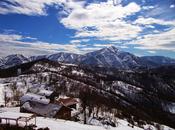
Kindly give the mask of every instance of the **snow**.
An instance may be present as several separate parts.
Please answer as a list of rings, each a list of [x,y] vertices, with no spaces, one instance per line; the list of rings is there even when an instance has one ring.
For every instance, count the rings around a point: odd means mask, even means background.
[[[45,96],[49,96],[54,92],[52,91],[43,89],[39,91],[38,94],[38,95]]]
[[[175,114],[175,103],[173,102],[170,102],[166,103],[162,103],[162,106],[164,110],[173,114]]]
[[[27,58],[22,55],[18,54],[13,54],[15,55],[8,55],[8,56],[1,59],[1,64],[4,65],[0,67],[3,68],[5,68],[12,67],[12,66],[20,64],[25,63],[29,61]]]
[[[26,94],[20,98],[21,102],[23,102],[23,103],[27,101],[35,101],[43,104],[47,104],[51,101],[48,99],[47,100],[45,96],[41,96],[36,94],[30,93],[28,93]]]
[[[136,127],[132,128],[128,126],[126,122],[121,122],[119,126],[117,127],[111,127],[97,126],[87,125],[81,124],[77,122],[63,120],[50,118],[38,117],[36,119],[36,123],[38,128],[43,128],[47,127],[51,129],[52,130],[107,130],[105,129],[114,130],[143,130],[143,129]]]
[[[36,122],[37,128],[43,128],[47,127],[51,129],[49,130],[144,130],[144,129],[136,127],[132,128],[133,127],[128,126],[128,122],[124,120],[119,119],[117,120],[118,124],[118,126],[117,127],[103,126],[97,126],[87,125],[81,124],[77,122],[63,120],[59,119],[51,118],[40,117],[36,117]],[[10,108],[0,108],[0,111],[9,111],[5,114],[9,115],[10,113],[12,116],[12,117],[25,116],[30,116],[30,114],[26,113],[19,113],[19,107],[12,107]],[[174,130],[166,126],[162,126],[163,130]],[[29,123],[29,124],[33,124],[34,122],[34,120],[30,120]],[[20,125],[23,126],[25,125],[24,122],[20,122]],[[150,125],[146,125],[145,128],[146,129],[150,127]],[[151,130],[156,130],[155,128],[151,126],[153,129]],[[1,112],[0,114],[1,116]]]
[[[174,114],[175,114],[175,103],[171,103],[173,104],[169,105],[169,111]]]
[[[74,71],[73,69],[72,74],[82,75],[81,76],[85,74],[83,72],[79,72],[75,70]]]
[[[52,130],[106,130],[106,127],[102,126],[97,126],[87,125],[81,124],[77,122],[63,120],[59,119],[49,118],[42,117],[38,117],[37,116],[36,121],[37,128],[43,128],[47,127],[51,129]],[[20,116],[29,116],[32,114],[24,113],[19,113],[19,108],[15,107],[17,108],[3,108],[3,111],[7,110],[9,112],[0,113],[0,116],[9,117],[10,115],[14,118],[18,118]],[[119,126],[117,127],[108,127],[108,129],[113,130],[143,130],[143,129],[136,127],[132,128],[128,126],[126,121],[119,123]],[[34,120],[32,120],[28,122],[31,124],[34,123]],[[22,126],[26,125],[24,123],[20,122],[20,125]]]
[[[17,82],[16,86],[23,87],[24,84],[21,82]]]
[[[0,108],[0,112],[19,112],[20,111],[20,107],[2,107],[4,108]]]
[[[79,65],[68,63],[60,63],[61,65],[70,66],[77,66]]]
[[[25,113],[13,112],[4,112],[0,113],[0,118],[8,118],[17,119],[21,117],[30,117],[34,114]]]

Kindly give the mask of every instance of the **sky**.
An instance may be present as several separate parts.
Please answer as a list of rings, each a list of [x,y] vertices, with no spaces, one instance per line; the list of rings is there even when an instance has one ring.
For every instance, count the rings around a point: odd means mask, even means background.
[[[22,54],[26,56],[49,54],[64,52],[83,54],[100,49],[105,47],[114,46],[123,51],[126,51],[134,54],[140,56],[160,55],[175,58],[175,0],[0,0],[0,58],[12,54]]]

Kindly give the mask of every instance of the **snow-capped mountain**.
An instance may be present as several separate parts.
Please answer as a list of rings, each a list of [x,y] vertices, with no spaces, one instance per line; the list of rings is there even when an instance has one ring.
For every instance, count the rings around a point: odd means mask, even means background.
[[[161,56],[155,56],[139,57],[132,54],[131,53],[122,51],[113,46],[105,48],[92,52],[88,53],[84,55],[75,54],[71,53],[65,53],[63,52],[47,56],[47,59],[54,61],[56,61],[70,63],[92,66],[105,67],[110,68],[129,69],[133,69],[141,67],[141,68],[146,67],[150,68],[155,67],[157,67],[163,65],[175,64],[175,59],[173,59]]]
[[[119,51],[117,48],[113,47],[108,47],[110,48],[105,48],[100,50],[88,53],[83,57],[81,59],[80,63],[83,64],[95,66],[105,67],[103,66],[109,67],[113,67],[115,66],[119,68],[123,68],[124,67],[122,62],[120,58],[116,55],[120,52]]]
[[[117,48],[112,46],[112,47],[105,48],[97,51],[86,54],[86,56],[82,58],[81,62],[82,64],[86,64],[96,66],[117,68],[126,69],[134,68],[139,67],[142,65],[142,61],[141,61],[140,57],[138,57],[130,53],[118,50]]]
[[[175,65],[175,59],[167,58],[169,57],[157,56],[149,56],[139,57],[132,54],[131,53],[122,51],[113,46],[105,48],[99,50],[82,55],[79,54],[69,53],[62,52],[50,55],[33,56],[29,58],[27,58],[21,55],[11,55],[6,57],[2,59],[0,59],[0,64],[1,68],[3,68],[19,64],[30,61],[33,61],[41,59],[47,59],[53,61],[67,63],[82,65],[88,66],[103,67],[109,68],[128,69],[147,68],[153,68],[158,67],[164,65]]]
[[[0,64],[1,68],[6,68],[10,67],[24,63],[29,62],[29,59],[23,56],[24,55],[17,54],[13,54],[15,55],[10,55],[6,57],[1,59],[0,63],[1,65]]]
[[[79,58],[83,56],[78,54],[68,53],[61,52],[59,53],[58,53],[47,56],[47,59],[54,61],[60,62],[71,63],[78,63],[79,62]]]

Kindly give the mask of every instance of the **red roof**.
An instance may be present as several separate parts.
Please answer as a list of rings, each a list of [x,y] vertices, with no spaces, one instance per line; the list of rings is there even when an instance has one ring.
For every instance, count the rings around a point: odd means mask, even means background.
[[[70,98],[62,98],[58,99],[58,103],[61,103],[65,106],[70,106],[78,103],[78,101],[74,98],[72,98],[68,97]]]

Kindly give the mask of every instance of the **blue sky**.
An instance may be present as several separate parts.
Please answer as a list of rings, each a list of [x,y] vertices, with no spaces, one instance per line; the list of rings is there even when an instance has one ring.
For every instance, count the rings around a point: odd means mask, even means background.
[[[175,58],[175,0],[101,0],[30,0],[0,0],[0,56],[1,57],[11,54],[24,54],[25,56],[49,54],[56,53],[61,51],[82,54],[102,48],[110,46],[115,46],[123,51],[127,51],[139,56],[148,55],[161,55]]]

